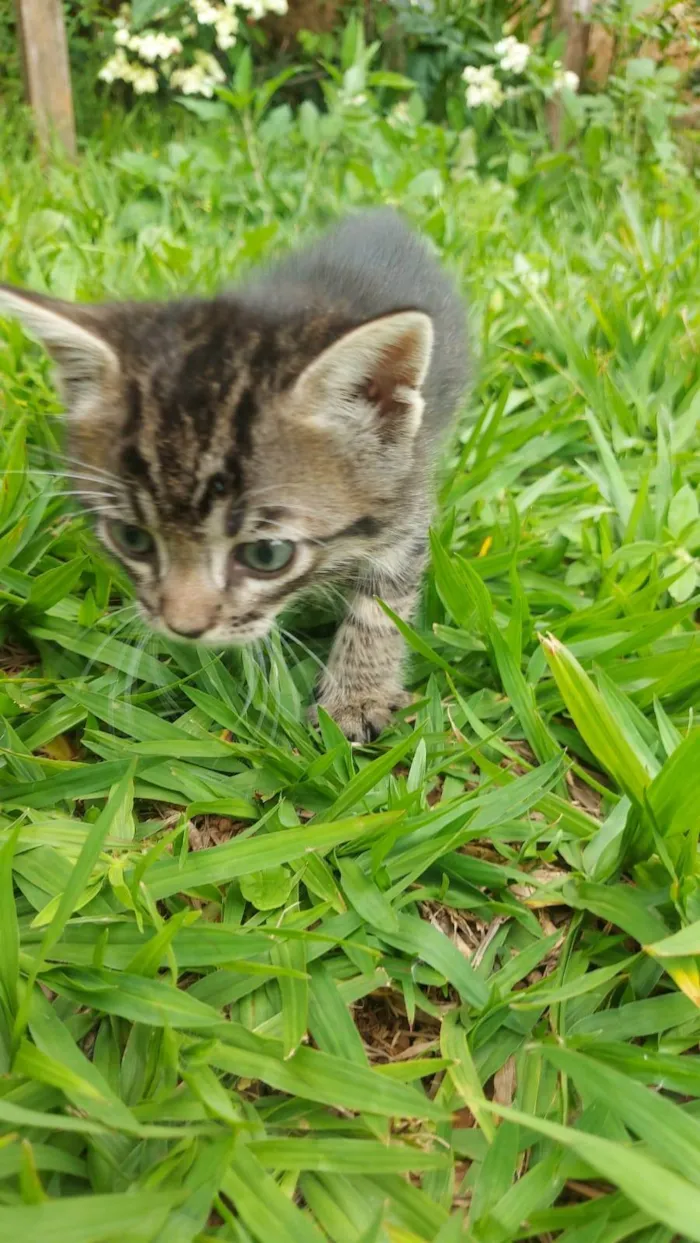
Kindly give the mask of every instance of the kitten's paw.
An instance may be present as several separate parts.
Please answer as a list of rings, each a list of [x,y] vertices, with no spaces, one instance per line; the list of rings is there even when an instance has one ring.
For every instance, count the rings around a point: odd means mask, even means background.
[[[361,743],[375,740],[389,724],[394,711],[411,703],[411,696],[404,691],[394,692],[389,696],[362,696],[352,697],[337,695],[322,696],[319,703],[338,725],[349,741]],[[318,720],[315,706],[310,712],[310,718],[314,723]]]

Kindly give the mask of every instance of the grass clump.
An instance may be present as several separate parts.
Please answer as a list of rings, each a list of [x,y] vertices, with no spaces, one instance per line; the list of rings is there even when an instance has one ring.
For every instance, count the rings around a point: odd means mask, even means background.
[[[420,616],[410,629],[416,708],[371,749],[352,749],[327,718],[310,733],[303,712],[325,642],[323,613],[305,611],[292,627],[304,646],[274,637],[264,651],[213,655],[148,638],[135,626],[122,576],[105,560],[50,469],[60,438],[58,405],[42,358],[13,325],[4,325],[0,557],[0,1236],[65,1243],[120,1239],[251,1243],[509,1243],[528,1237],[568,1243],[700,1239],[700,901],[697,850],[700,777],[698,594],[698,195],[690,174],[640,163],[618,184],[596,147],[500,162],[479,172],[465,137],[410,119],[395,124],[355,104],[344,113],[272,108],[254,126],[231,115],[173,126],[133,114],[126,132],[95,135],[77,167],[38,168],[17,134],[4,140],[0,193],[2,278],[82,298],[210,289],[307,228],[363,203],[395,202],[430,236],[471,296],[480,374],[441,482],[431,569]]]

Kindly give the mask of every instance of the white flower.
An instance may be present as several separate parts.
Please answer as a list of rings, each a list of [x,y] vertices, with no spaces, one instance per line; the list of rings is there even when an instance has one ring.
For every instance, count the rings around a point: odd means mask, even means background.
[[[387,119],[389,124],[393,129],[403,125],[411,124],[411,117],[408,102],[403,99],[393,107],[389,113]]]
[[[158,89],[158,78],[155,70],[151,68],[146,68],[140,67],[132,74],[132,83],[135,93],[139,94],[156,93]]]
[[[247,11],[252,20],[260,20],[270,13],[278,15],[285,15],[288,10],[288,0],[237,0],[238,7]]]
[[[199,49],[194,52],[194,58],[196,63],[203,71],[212,82],[217,84],[226,80],[226,74],[219,63],[215,56]]]
[[[213,94],[213,85],[208,81],[200,66],[193,66],[185,68],[177,69],[170,75],[170,86],[175,89],[179,89],[184,95],[195,95],[200,94],[210,98]]]
[[[103,65],[98,74],[99,79],[108,83],[116,81],[131,81],[133,70],[132,66],[129,61],[123,48],[121,46]]]
[[[166,60],[182,51],[181,41],[175,36],[170,36],[163,32],[146,31],[143,35],[134,35],[129,42],[130,49],[136,51],[140,59],[152,64],[158,60]]]
[[[235,45],[236,41],[236,36],[231,32],[222,28],[217,24],[215,37],[218,48],[225,52]]]
[[[117,25],[115,21],[116,32],[114,36],[115,45],[125,47],[129,44],[131,37],[131,33],[126,24]]]
[[[523,72],[531,54],[531,49],[528,44],[520,42],[510,34],[495,44],[494,50],[499,59],[501,69],[519,74]]]
[[[191,6],[194,12],[198,22],[202,25],[215,25],[220,16],[222,10],[209,2],[209,0],[190,0]]]
[[[170,85],[174,88],[181,90],[183,94],[188,95],[198,94],[210,99],[213,95],[215,86],[226,79],[226,75],[214,56],[199,49],[194,52],[195,64],[186,68],[177,69],[170,75]]]
[[[579,76],[573,70],[563,69],[560,61],[555,61],[553,66],[554,70],[553,86],[556,91],[567,89],[575,93],[578,89],[580,82]]]
[[[461,77],[467,82],[466,100],[469,107],[474,108],[484,104],[496,108],[500,107],[504,100],[504,93],[501,84],[495,76],[493,65],[485,65],[481,67],[466,66]]]
[[[238,29],[238,19],[236,13],[224,7],[220,12],[215,25],[215,36],[217,45],[221,50],[225,51],[234,46],[236,39],[236,33]]]

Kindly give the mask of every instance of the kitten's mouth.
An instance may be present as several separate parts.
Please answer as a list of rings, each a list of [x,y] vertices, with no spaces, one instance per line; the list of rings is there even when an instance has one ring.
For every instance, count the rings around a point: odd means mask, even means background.
[[[187,635],[173,630],[160,618],[143,610],[144,618],[151,629],[162,636],[184,645],[223,649],[232,646],[242,646],[266,637],[270,630],[272,622],[262,619],[247,624],[235,625],[218,624],[198,635]]]
[[[232,646],[242,646],[246,644],[266,637],[271,629],[272,621],[264,618],[252,622],[233,626],[222,624],[215,627],[198,641],[207,646],[225,647]]]

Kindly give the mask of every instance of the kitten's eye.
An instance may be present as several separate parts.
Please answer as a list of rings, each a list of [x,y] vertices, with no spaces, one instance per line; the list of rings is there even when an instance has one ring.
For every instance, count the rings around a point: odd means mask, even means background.
[[[109,528],[111,537],[123,553],[127,556],[142,558],[149,556],[153,552],[155,545],[154,540],[149,531],[136,525],[116,521],[111,523]]]
[[[236,559],[247,568],[260,575],[271,575],[279,572],[288,566],[294,556],[295,545],[292,541],[284,540],[262,540],[239,545],[235,551]]]

